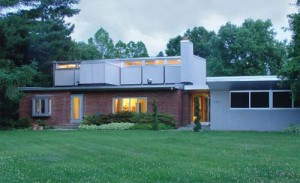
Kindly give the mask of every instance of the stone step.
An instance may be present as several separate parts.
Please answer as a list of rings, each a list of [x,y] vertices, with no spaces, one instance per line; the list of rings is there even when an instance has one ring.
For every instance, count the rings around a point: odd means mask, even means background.
[[[59,124],[54,126],[54,129],[78,129],[79,125],[79,123],[73,123],[71,124]]]

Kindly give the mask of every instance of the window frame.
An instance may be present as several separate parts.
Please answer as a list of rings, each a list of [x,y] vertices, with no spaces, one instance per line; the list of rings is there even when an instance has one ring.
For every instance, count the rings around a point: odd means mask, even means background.
[[[148,110],[148,106],[147,108],[148,102],[148,98],[146,97],[116,97],[112,98],[112,114],[114,114],[119,113],[114,111],[115,107],[115,100],[119,99],[120,100],[122,101],[122,99],[129,99],[129,101],[132,99],[136,99],[138,102],[140,99],[144,99],[146,102],[146,107],[145,112],[149,111]],[[135,112],[136,113],[140,113],[138,109],[138,107]],[[123,102],[121,104],[123,107]],[[130,111],[128,112],[132,112],[134,111]],[[129,108],[131,107],[130,105]],[[129,103],[131,103],[130,101]],[[123,110],[122,112],[124,112]]]
[[[51,116],[51,113],[52,109],[51,111],[52,105],[51,96],[47,95],[39,95],[32,97],[32,116],[35,117],[47,117]],[[36,111],[36,101],[38,101],[40,106],[42,105],[42,100],[46,101],[44,103],[45,106],[44,107],[45,112],[39,111],[41,112]]]
[[[233,90],[229,92],[229,99],[230,105],[230,109],[235,110],[250,110],[248,109],[255,110],[262,110],[271,109],[272,103],[271,99],[272,99],[270,95],[271,91],[269,90]],[[243,108],[233,107],[232,106],[231,100],[232,94],[233,93],[248,93],[248,107]],[[251,94],[254,93],[268,93],[268,107],[250,107],[252,106],[251,101]]]
[[[293,94],[292,93],[292,98],[291,103],[292,101],[292,107],[284,108],[280,108],[274,107],[274,106],[273,94],[276,92],[290,92],[291,94],[291,90],[231,90],[233,91],[229,91],[229,104],[230,110],[266,110],[271,110],[269,109],[276,110],[287,110],[296,109],[300,109],[300,107],[295,107],[295,102]],[[256,92],[264,92],[269,93],[269,107],[261,108],[259,108],[251,107],[251,93],[255,93]],[[231,102],[231,93],[249,93],[249,106],[246,108],[233,108]]]

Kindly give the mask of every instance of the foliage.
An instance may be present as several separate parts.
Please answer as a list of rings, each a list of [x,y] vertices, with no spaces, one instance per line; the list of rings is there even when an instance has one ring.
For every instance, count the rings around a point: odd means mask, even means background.
[[[159,123],[157,115],[158,111],[157,109],[156,100],[154,99],[152,103],[153,112],[152,115],[152,129],[154,130],[158,130],[159,126],[158,127]]]
[[[28,117],[24,117],[26,118],[22,118],[18,119],[18,120],[15,124],[14,128],[20,129],[18,128],[21,128],[22,129],[30,127],[31,123],[32,123],[32,119]]]
[[[292,134],[300,134],[300,125],[298,124],[299,125],[294,124],[296,125],[290,125],[286,130],[285,128],[284,132]]]
[[[90,44],[95,46],[100,53],[100,58],[102,59],[109,58],[113,58],[114,54],[114,46],[113,41],[110,37],[108,32],[102,28],[101,28],[95,33],[94,37],[89,39],[88,42]]]
[[[195,96],[194,99],[194,109],[195,113],[194,111],[194,116],[196,116],[195,120],[194,121],[195,126],[194,127],[193,129],[195,132],[199,132],[197,131],[201,130],[201,125],[200,121],[201,117],[199,107],[199,96]]]
[[[36,121],[35,119],[35,123],[39,125],[40,126],[44,126],[44,128],[47,124],[46,120],[41,119],[37,119]]]
[[[276,74],[281,67],[286,54],[285,43],[275,40],[275,32],[273,31],[272,24],[270,20],[265,21],[248,19],[243,22],[242,26],[237,26],[229,22],[222,26],[219,30],[217,34],[212,31],[208,31],[203,27],[195,27],[186,31],[183,36],[179,36],[170,39],[167,45],[166,54],[170,56],[180,55],[180,41],[184,37],[188,37],[194,45],[194,54],[203,57],[207,59],[207,68],[208,76],[233,76],[256,75]]]
[[[151,124],[147,123],[137,123],[135,124],[133,125],[135,126],[130,127],[130,130],[151,130],[153,129]],[[168,124],[159,123],[158,125],[158,129],[163,130],[167,130],[174,129],[174,126],[166,125]]]
[[[120,123],[117,123],[103,124],[99,126],[95,125],[88,125],[80,124],[79,129],[96,130],[127,130],[131,128],[133,125],[134,127],[134,123],[118,122]]]
[[[29,65],[24,65],[19,67],[15,67],[15,64],[10,60],[0,59],[0,126],[12,126],[7,122],[16,120],[18,117],[18,101],[22,94],[18,88],[18,87],[31,85],[35,76],[37,75],[36,66],[35,62]]]
[[[89,115],[84,118],[83,123],[83,124],[88,125],[99,125],[113,123],[120,122],[124,122],[124,121],[128,122],[132,122],[132,119],[135,114],[136,113],[128,112],[122,112],[120,113],[113,114],[103,115],[105,114],[97,115]]]
[[[172,130],[155,132],[138,130],[134,131],[121,130],[111,131],[96,131],[78,130],[60,131],[49,130],[38,133],[31,131],[4,131],[0,133],[1,144],[0,153],[0,182],[111,182],[226,182],[300,182],[300,148],[298,148],[299,136],[276,132],[231,132],[213,131],[202,133],[193,133],[189,131],[182,131]],[[78,168],[79,165],[85,168]]]
[[[300,0],[296,0],[296,5],[298,9],[298,13],[296,13],[288,15],[289,21],[290,31],[292,31],[292,40],[289,46],[289,53],[288,57],[289,57],[285,62],[282,69],[278,72],[279,77],[282,79],[284,85],[286,85],[290,87],[291,88],[294,95],[297,100],[300,100],[300,47]]]
[[[100,53],[97,49],[97,47],[93,44],[87,44],[83,42],[75,42],[73,45],[73,47],[72,52],[73,52],[71,60],[92,60],[101,58]]]
[[[99,125],[112,123],[123,122],[125,121],[137,124],[147,124],[151,125],[152,121],[153,113],[140,113],[126,112],[122,112],[120,113],[105,115],[89,115],[84,118],[83,123],[85,125],[95,125],[99,126]],[[174,128],[176,124],[176,120],[175,117],[169,114],[161,113],[157,113],[157,118],[159,122],[159,124],[164,124],[167,126],[173,127]]]

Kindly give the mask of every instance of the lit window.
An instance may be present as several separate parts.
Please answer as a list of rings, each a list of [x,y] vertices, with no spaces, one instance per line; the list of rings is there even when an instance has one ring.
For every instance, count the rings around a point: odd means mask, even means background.
[[[177,65],[181,64],[181,60],[168,60],[168,64],[171,65]]]
[[[249,108],[249,92],[231,92],[231,108]]]
[[[45,116],[50,116],[51,114],[51,101],[50,96],[36,96],[32,98],[32,116],[37,116],[41,117]]]
[[[146,61],[146,65],[163,65],[164,64],[164,60],[148,60],[150,61]]]
[[[142,61],[125,61],[124,64],[124,66],[138,66],[142,65]]]
[[[79,68],[79,65],[77,64],[57,64],[57,69],[74,69]]]
[[[129,112],[147,112],[147,99],[145,98],[116,98],[114,99],[113,100],[113,113],[124,112],[128,111]]]

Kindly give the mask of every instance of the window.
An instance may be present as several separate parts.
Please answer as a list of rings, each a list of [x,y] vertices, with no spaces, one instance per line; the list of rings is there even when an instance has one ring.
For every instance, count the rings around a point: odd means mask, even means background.
[[[32,116],[45,117],[50,116],[51,114],[51,101],[50,96],[34,96],[32,100]]]
[[[249,92],[231,92],[231,108],[249,108]]]
[[[79,68],[79,64],[73,63],[72,64],[70,63],[68,64],[57,64],[56,69],[75,69]]]
[[[140,66],[144,63],[141,61],[127,61],[123,62],[124,64],[124,66]]]
[[[164,64],[164,60],[148,60],[150,61],[146,61],[146,65],[163,65]]]
[[[171,65],[177,65],[181,64],[181,60],[168,60],[168,64]]]
[[[251,108],[269,108],[269,92],[251,92]]]
[[[291,92],[273,92],[273,108],[291,108],[292,106],[292,97]]]
[[[113,99],[113,113],[123,112],[127,111],[134,112],[147,112],[147,99],[143,97],[144,98],[117,98]]]
[[[300,106],[300,101],[298,100],[293,100],[293,97],[291,92],[289,91],[274,91],[273,94],[273,108],[299,108]]]

